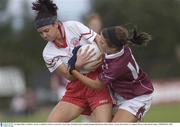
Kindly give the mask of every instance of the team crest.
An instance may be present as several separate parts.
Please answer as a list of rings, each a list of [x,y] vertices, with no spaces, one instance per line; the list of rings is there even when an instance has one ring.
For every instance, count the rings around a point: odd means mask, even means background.
[[[138,117],[138,120],[141,120],[144,114],[145,110],[145,105],[141,107],[140,107],[137,113],[136,114],[137,119]]]
[[[78,46],[80,42],[78,38],[73,38],[71,41],[71,45],[72,43],[74,47]]]

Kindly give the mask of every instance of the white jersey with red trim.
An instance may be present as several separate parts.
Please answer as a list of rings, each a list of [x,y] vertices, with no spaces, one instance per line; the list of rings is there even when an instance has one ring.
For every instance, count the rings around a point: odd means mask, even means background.
[[[57,69],[58,66],[62,64],[63,64],[67,65],[68,61],[72,55],[72,51],[74,48],[75,47],[79,45],[83,45],[91,43],[94,43],[94,40],[97,34],[92,30],[87,27],[81,23],[76,21],[66,21],[68,22],[64,22],[59,26],[61,27],[60,29],[62,32],[62,37],[63,35],[66,39],[66,47],[57,47],[54,42],[48,42],[43,51],[43,57],[46,65],[50,72],[52,72]]]

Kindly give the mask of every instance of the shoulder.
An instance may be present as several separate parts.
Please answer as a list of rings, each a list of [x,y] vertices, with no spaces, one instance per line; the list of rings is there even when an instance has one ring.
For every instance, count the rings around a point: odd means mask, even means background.
[[[68,50],[70,49],[68,48],[58,48],[52,43],[54,42],[48,42],[44,49],[42,53],[44,59],[47,58],[45,59],[49,58],[47,59],[53,59],[57,57],[68,57],[69,51],[70,53],[72,52]]]
[[[83,25],[81,22],[72,20],[70,21],[63,22],[63,25],[67,27],[70,26],[74,26]]]
[[[48,42],[43,50],[42,54],[44,58],[47,57],[53,57],[52,54],[54,53],[51,53],[55,51],[55,48],[52,42]]]
[[[125,45],[124,48],[124,52],[127,53],[132,53],[131,48],[127,45]]]
[[[77,34],[77,33],[80,34],[85,33],[89,33],[90,29],[86,26],[80,22],[76,21],[66,21],[68,22],[63,22],[63,25],[67,31],[69,31],[73,32]],[[94,33],[93,31],[92,33]]]

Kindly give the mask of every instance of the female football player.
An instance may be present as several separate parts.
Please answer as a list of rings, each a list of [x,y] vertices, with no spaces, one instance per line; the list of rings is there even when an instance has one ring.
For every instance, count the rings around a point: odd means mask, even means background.
[[[150,35],[144,32],[138,33],[135,29],[131,39],[128,35],[128,30],[121,26],[117,26],[103,29],[101,33],[102,41],[101,45],[105,52],[105,56],[104,63],[102,67],[102,72],[98,75],[96,79],[91,79],[83,75],[76,70],[72,70],[72,74],[84,84],[94,89],[100,89],[107,85],[111,88],[111,92],[116,104],[114,108],[118,110],[115,112],[112,122],[136,122],[141,119],[144,115],[149,109],[151,104],[152,98],[153,86],[151,81],[148,77],[146,73],[139,67],[133,55],[129,45],[140,45],[145,44],[151,39]],[[85,54],[81,54],[77,56],[76,66],[83,66],[88,59],[83,59],[84,55]]]
[[[106,122],[111,121],[112,101],[107,87],[105,87],[99,91],[94,90],[85,85],[83,85],[80,81],[76,79],[71,75],[69,73],[67,65],[69,60],[73,54],[72,53],[73,49],[77,46],[95,42],[98,44],[100,41],[99,35],[98,35],[92,30],[85,26],[79,22],[73,21],[62,22],[57,19],[57,6],[50,0],[37,0],[33,5],[32,9],[36,11],[37,13],[35,20],[35,26],[37,30],[40,34],[42,38],[48,42],[46,46],[43,51],[43,57],[47,67],[50,72],[55,72],[69,80],[69,82],[67,85],[65,94],[59,102],[54,108],[50,114],[48,118],[48,122],[68,122],[74,119],[80,115],[80,114],[84,114],[89,115],[93,112],[97,122]],[[96,71],[91,72],[85,75],[94,80],[99,72],[99,69],[96,69]],[[101,63],[100,59],[97,63]]]

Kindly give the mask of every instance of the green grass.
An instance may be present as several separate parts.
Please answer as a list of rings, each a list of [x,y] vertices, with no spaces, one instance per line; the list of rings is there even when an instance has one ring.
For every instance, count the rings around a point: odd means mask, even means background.
[[[4,115],[6,116],[2,115],[0,116],[0,120],[4,122],[46,122],[47,121],[48,113],[47,111],[39,111],[41,112],[37,112],[31,115],[23,115],[19,116],[11,115]]]
[[[148,113],[145,115],[144,122],[180,122],[180,104],[163,104],[165,105],[160,105],[152,106]]]
[[[167,105],[163,104],[165,105],[160,105],[152,106],[150,110],[147,113],[145,117],[143,122],[180,122],[180,104],[174,104],[170,105],[170,104]],[[13,116],[7,115],[9,116],[5,116],[1,114],[0,113],[0,118],[1,122],[46,122],[47,120],[48,115],[50,111],[49,109],[42,109],[36,113],[32,115],[26,116]],[[81,118],[78,118],[74,121],[78,122],[81,122]]]

